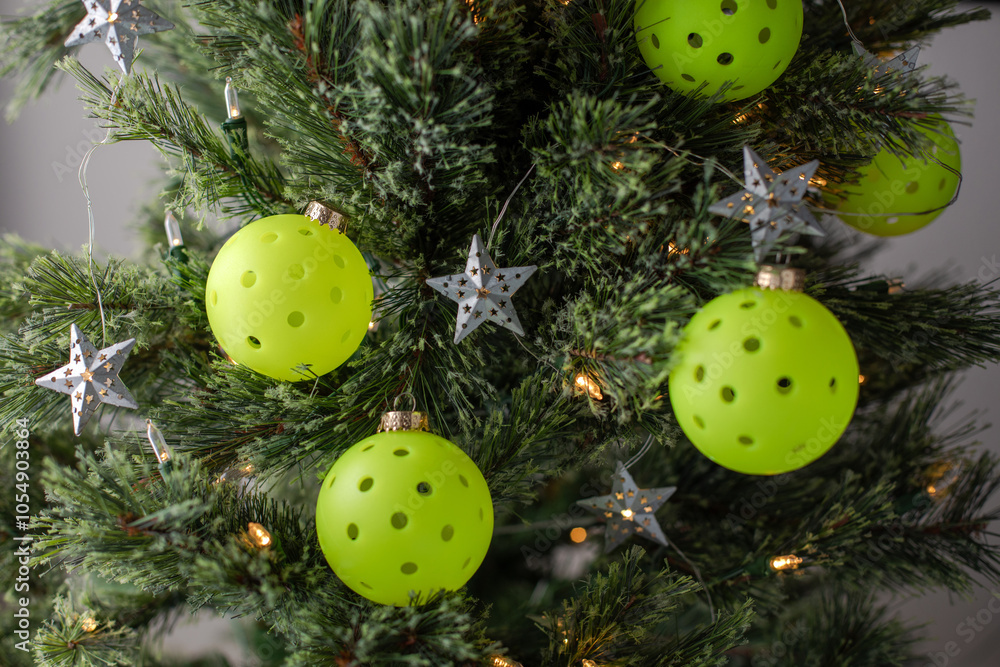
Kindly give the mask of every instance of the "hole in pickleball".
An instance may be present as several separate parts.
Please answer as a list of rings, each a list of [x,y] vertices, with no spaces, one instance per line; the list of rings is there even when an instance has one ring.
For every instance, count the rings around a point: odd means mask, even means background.
[[[302,266],[297,263],[292,263],[288,268],[288,276],[293,279],[296,280],[300,279],[304,277],[305,272]]]
[[[373,484],[373,478],[369,477],[364,477],[366,478],[361,479],[358,487],[361,492],[366,492],[372,488]]]
[[[418,568],[416,564],[412,562],[407,562],[402,564],[401,569],[402,573],[410,575],[417,572]]]
[[[790,378],[786,377],[780,377],[777,382],[777,389],[780,394],[788,394],[791,390],[792,382]]]
[[[336,476],[337,475],[330,475],[326,485],[328,487],[326,488],[331,488],[335,480]]]
[[[793,316],[789,316],[789,322],[793,327],[800,328],[803,326],[801,319],[796,316],[792,315]]]
[[[468,487],[469,485],[467,479],[462,475],[460,473],[458,477],[460,482],[463,486]]]
[[[683,79],[689,82],[694,82],[695,78],[694,77],[686,73],[681,75]]]
[[[339,255],[334,254],[333,259],[334,263],[340,268],[342,269],[346,267],[346,263],[344,259]]]
[[[755,301],[745,301],[740,304],[740,308],[743,309],[750,309],[754,308],[757,304]]]
[[[450,525],[445,525],[442,530],[441,536],[444,541],[450,541],[454,534],[454,528]]]
[[[243,273],[240,279],[240,282],[242,286],[247,288],[251,287],[255,284],[256,280],[256,276],[254,271],[247,270]]]
[[[717,328],[721,325],[721,321],[722,320],[718,319],[714,321],[708,326],[708,330],[713,330]]]
[[[906,192],[912,194],[918,191],[919,187],[919,183],[915,181],[910,181],[906,186]]]
[[[737,9],[737,5],[735,0],[722,0],[721,5],[721,10],[724,15],[730,16],[736,13]]]
[[[430,495],[432,491],[432,488],[430,484],[426,482],[421,482],[416,486],[418,494],[423,495]]]
[[[267,244],[274,242],[278,237],[277,233],[272,232],[268,232],[261,236],[260,239],[261,242]]]
[[[397,512],[392,515],[391,519],[391,523],[393,527],[397,529],[401,529],[405,527],[408,523],[408,519],[405,513]]]
[[[298,233],[304,236],[311,236],[313,235],[313,231],[307,228],[299,228]]]
[[[762,44],[766,44],[769,40],[771,35],[771,31],[765,27],[759,32],[758,37],[758,41]]]
[[[213,290],[211,291],[210,298],[211,303],[213,306],[217,305],[218,298],[217,291]]]
[[[471,557],[468,557],[465,561],[462,566],[462,569],[464,569],[468,566],[471,561]]]
[[[705,371],[703,366],[699,365],[695,370],[694,376],[696,381],[701,383],[704,379]]]
[[[256,349],[260,349],[261,345],[260,340],[253,336],[247,336],[247,343],[251,348]]]
[[[359,529],[357,525],[352,523],[347,526],[347,534],[350,540],[357,540],[359,533]]]
[[[401,457],[409,455],[409,450],[402,448],[394,450],[393,454],[396,456]]]
[[[654,48],[659,49],[660,47],[660,43],[658,38],[654,32],[652,35],[651,33],[651,42]]]
[[[757,351],[760,347],[760,340],[754,337],[751,337],[744,340],[743,345],[744,349],[749,352],[753,352]]]
[[[346,343],[351,336],[351,330],[349,329],[344,332],[344,333],[341,337],[341,343]]]
[[[727,52],[722,52],[717,57],[717,62],[722,65],[728,65],[732,63],[734,59],[732,54]]]
[[[742,435],[738,437],[739,443],[743,445],[752,445],[754,441],[750,436]]]
[[[728,403],[734,401],[735,397],[735,393],[732,387],[727,386],[722,388],[721,393],[721,399]]]
[[[777,4],[777,0],[766,0],[767,7],[768,6],[771,10],[776,9]]]
[[[692,418],[696,425],[700,428],[705,428],[705,426],[704,422],[699,416],[695,415]]]
[[[693,48],[701,48],[703,44],[703,40],[699,33],[690,33],[687,38],[688,44]]]
[[[341,303],[343,296],[343,292],[339,287],[333,286],[330,291],[330,300],[335,304]]]
[[[293,311],[287,316],[287,321],[290,327],[296,328],[302,325],[304,321],[304,316],[301,312],[297,311]]]

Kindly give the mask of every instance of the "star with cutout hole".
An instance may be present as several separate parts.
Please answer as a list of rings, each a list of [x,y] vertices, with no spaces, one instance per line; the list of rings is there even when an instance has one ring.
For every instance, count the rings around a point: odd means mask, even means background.
[[[750,224],[752,242],[756,261],[760,262],[784,233],[824,234],[803,199],[809,185],[809,181],[819,166],[819,161],[815,160],[780,173],[775,172],[748,146],[744,146],[744,161],[745,189],[711,205],[709,211],[727,217],[743,219]]]
[[[98,351],[82,333],[76,324],[71,324],[70,362],[66,366],[35,380],[36,385],[70,395],[73,415],[75,435],[79,435],[91,416],[102,403],[134,409],[139,408],[138,404],[118,376],[121,369],[136,341],[133,338]]]
[[[81,45],[99,40],[104,41],[119,66],[128,75],[135,55],[139,35],[154,33],[172,29],[175,25],[150,10],[140,5],[140,0],[83,0],[87,13],[86,17],[74,28],[64,45],[68,47]]]
[[[668,541],[655,516],[655,511],[667,501],[676,491],[676,487],[668,487],[648,489],[639,489],[628,471],[622,463],[618,462],[612,481],[612,494],[578,500],[576,504],[603,517],[606,523],[605,538],[605,552],[609,552],[622,543],[632,534],[640,535],[667,547]]]
[[[429,278],[426,284],[459,304],[454,341],[456,344],[485,321],[491,321],[522,336],[523,331],[513,305],[510,299],[536,270],[537,266],[498,268],[482,245],[478,233],[473,237],[464,274]]]
[[[866,50],[855,41],[852,45],[854,51],[872,71],[873,78],[878,79],[886,76],[895,71],[902,71],[908,73],[915,71],[916,63],[920,50],[920,46],[914,46],[891,59],[884,60]]]

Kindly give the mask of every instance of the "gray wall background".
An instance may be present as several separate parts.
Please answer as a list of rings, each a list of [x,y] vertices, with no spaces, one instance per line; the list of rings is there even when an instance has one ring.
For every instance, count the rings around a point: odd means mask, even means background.
[[[1000,60],[1000,19],[949,30],[921,52],[919,62],[930,65],[930,72],[953,77],[967,96],[978,100],[973,126],[954,126],[962,144],[964,183],[959,201],[930,226],[911,235],[895,238],[868,264],[872,271],[892,274],[912,282],[933,269],[952,266],[956,279],[987,282],[1000,278],[1000,233],[998,229],[996,164],[1000,149],[1000,88],[996,65]],[[84,113],[71,84],[67,82],[28,109],[14,125],[0,124],[0,153],[5,163],[0,180],[0,228],[58,249],[77,250],[87,242],[87,207],[77,180],[77,166],[91,145],[105,136]],[[928,665],[974,667],[1000,664],[1000,617],[987,606],[1000,592],[980,588],[971,600],[961,600],[946,592],[892,601],[902,618],[926,622],[924,645]],[[136,257],[139,243],[129,227],[139,205],[156,193],[155,181],[163,165],[157,153],[145,143],[100,146],[91,160],[88,177],[96,222],[96,243],[100,252]],[[170,652],[190,656],[218,649],[245,666],[256,663],[254,656],[239,657],[228,621],[202,614],[175,629]],[[963,405],[960,415],[976,409],[995,419],[1000,389],[1000,371],[993,367],[969,371],[956,397]],[[91,71],[100,72],[111,63],[107,49],[101,43],[84,47],[80,57]],[[984,446],[1000,453],[1000,432],[995,428],[986,432]],[[22,2],[0,0],[0,12],[9,15],[22,6]],[[10,99],[10,85],[0,82],[0,99]],[[841,233],[837,223],[828,225],[833,233]],[[1000,600],[994,600],[991,608],[1000,610]]]

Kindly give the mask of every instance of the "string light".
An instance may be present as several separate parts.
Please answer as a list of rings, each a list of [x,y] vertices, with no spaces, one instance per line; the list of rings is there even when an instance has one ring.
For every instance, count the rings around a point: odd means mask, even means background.
[[[587,530],[582,527],[576,527],[571,530],[570,535],[570,539],[575,543],[581,543],[585,541],[587,537]]]
[[[585,392],[594,400],[603,400],[603,394],[599,385],[590,376],[583,373],[578,373],[574,380],[575,387],[582,393]]]
[[[248,522],[248,535],[252,544],[258,548],[268,548],[272,543],[272,538],[270,534],[261,524],[253,522]]]
[[[81,627],[84,631],[89,633],[95,631],[98,625],[95,619],[91,617],[86,617],[81,623]]]
[[[147,438],[151,445],[155,455],[161,466],[170,462],[171,456],[170,451],[166,443],[160,430],[153,424],[152,420],[146,419],[147,429]]]
[[[892,295],[897,294],[903,292],[905,288],[905,284],[902,280],[896,279],[892,279],[888,281],[888,287],[887,294]]]
[[[859,374],[858,379],[859,384],[864,385],[867,379],[865,375],[861,374]]]
[[[490,662],[489,664],[493,667],[524,667],[519,663],[499,654],[495,654],[489,657]]]
[[[598,667],[597,662],[596,664],[593,660],[587,659],[583,659],[581,662],[581,667]]]
[[[926,476],[927,482],[926,493],[933,498],[943,497],[958,476],[958,472],[950,461],[941,461],[932,465],[928,470]]]
[[[627,508],[620,511],[623,517],[627,520],[632,520],[632,518],[634,514],[633,510]]]
[[[772,558],[769,562],[769,566],[776,571],[793,570],[798,568],[803,561],[803,559],[793,554],[788,555],[778,556]]]
[[[227,119],[234,120],[241,118],[242,114],[238,96],[238,92],[234,86],[231,77],[227,77],[224,92],[227,110]]]
[[[184,242],[179,223],[171,211],[167,211],[165,216],[164,225],[169,244],[171,248],[182,247]]]

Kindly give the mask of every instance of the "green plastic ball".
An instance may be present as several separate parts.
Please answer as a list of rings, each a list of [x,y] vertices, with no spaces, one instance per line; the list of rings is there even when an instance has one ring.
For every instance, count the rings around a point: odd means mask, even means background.
[[[409,604],[411,591],[423,598],[437,590],[455,591],[465,584],[482,563],[491,541],[494,521],[492,501],[485,479],[473,461],[456,445],[438,436],[422,431],[391,431],[374,435],[349,448],[328,471],[317,500],[316,521],[320,545],[332,569],[349,588],[366,598],[382,604],[401,606]]]
[[[961,165],[959,146],[949,125],[939,117],[934,129],[920,127],[920,131],[934,142],[931,161],[912,156],[901,158],[883,149],[868,166],[862,168],[859,184],[846,186],[848,197],[837,206],[840,211],[862,215],[847,215],[840,217],[844,222],[857,229],[881,237],[903,235],[924,227],[937,218],[944,209],[920,215],[898,215],[931,210],[947,205],[957,190]]]
[[[774,475],[801,468],[828,452],[852,419],[859,392],[858,362],[851,340],[835,316],[817,301],[801,293],[748,288],[722,295],[709,302],[688,322],[677,350],[679,362],[669,376],[669,397],[678,422],[689,439],[707,458],[731,470],[752,475]]]
[[[367,264],[357,247],[342,233],[320,225],[303,215],[279,215],[256,220],[233,235],[220,250],[211,267],[206,286],[206,307],[210,326],[222,348],[237,362],[267,376],[284,380],[299,380],[326,373],[344,363],[357,349],[369,328],[373,287]],[[309,367],[306,373],[296,370],[301,364]]]
[[[725,82],[735,82],[722,97],[727,101],[743,99],[757,94],[777,80],[787,67],[797,50],[802,33],[803,11],[802,0],[636,0],[634,26],[640,52],[647,64],[661,81],[677,92],[690,94],[705,86],[698,94],[707,96],[717,92]]]

